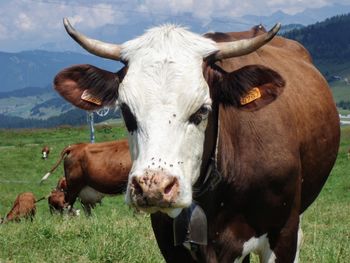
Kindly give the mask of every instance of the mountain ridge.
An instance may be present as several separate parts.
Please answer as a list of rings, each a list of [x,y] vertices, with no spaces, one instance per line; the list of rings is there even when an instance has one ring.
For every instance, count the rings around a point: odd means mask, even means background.
[[[103,59],[98,57],[72,52],[56,52],[36,50],[13,53],[0,52],[0,65],[0,69],[8,68],[0,71],[0,122],[7,123],[7,127],[17,127],[22,122],[24,127],[39,125],[40,126],[57,124],[62,125],[64,121],[78,125],[86,122],[86,116],[79,112],[57,94],[52,87],[52,80],[57,72],[65,67],[79,63],[88,63],[107,70],[116,71],[122,66],[116,62]],[[316,65],[330,82],[334,80],[349,82],[350,74],[350,34],[345,34],[350,26],[350,14],[339,15],[305,27],[301,25],[290,25],[290,31],[280,33],[282,36],[297,40],[301,43],[308,49],[312,56]],[[18,77],[23,80],[29,81],[33,77],[34,79],[41,78],[42,83],[31,83],[26,87],[22,87],[23,83],[19,85],[17,82],[12,81]],[[11,90],[7,90],[3,88],[6,82],[6,77],[9,83],[14,83]],[[71,122],[69,113],[75,121]],[[7,57],[5,63],[1,58]],[[13,74],[9,69],[14,69]],[[18,66],[23,62],[24,66]],[[31,76],[32,72],[36,73]]]

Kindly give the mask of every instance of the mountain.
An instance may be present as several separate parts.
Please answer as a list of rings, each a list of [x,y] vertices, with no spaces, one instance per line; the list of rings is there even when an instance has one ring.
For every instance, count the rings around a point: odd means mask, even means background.
[[[28,87],[44,87],[51,83],[57,72],[66,67],[76,64],[92,64],[108,70],[115,71],[120,67],[120,63],[90,55],[71,52],[51,52],[39,50],[35,50],[33,51],[25,51],[17,53],[12,53],[0,52],[0,92],[11,91]]]
[[[106,24],[94,29],[87,28],[83,30],[77,25],[77,29],[83,33],[93,38],[112,43],[121,43],[134,38],[140,35],[149,28],[166,23],[173,23],[185,26],[195,32],[202,34],[211,31],[225,32],[240,31],[246,30],[258,24],[262,24],[268,29],[278,22],[282,23],[282,30],[292,24],[297,24],[305,26],[319,22],[336,15],[350,13],[350,4],[332,4],[319,8],[309,8],[294,14],[288,14],[282,11],[277,11],[271,14],[266,14],[262,12],[258,15],[246,15],[238,17],[228,16],[224,16],[220,14],[212,14],[206,19],[197,17],[191,13],[180,13],[172,16],[155,14],[149,17],[148,13],[130,13],[130,19],[124,24]],[[68,50],[82,53],[82,49],[62,31],[62,39],[55,42],[42,43],[38,48],[50,51],[61,51]]]
[[[78,126],[87,124],[87,114],[84,110],[76,109],[72,109],[58,116],[52,117],[45,120],[29,118],[25,118],[0,114],[0,128],[10,129],[25,128],[48,128],[61,126],[65,125]],[[113,113],[106,116],[101,117],[94,113],[94,119],[95,123],[99,123],[108,120],[112,118],[120,118],[121,116],[119,110]]]
[[[283,34],[285,37],[296,40],[303,44],[309,51],[315,63],[327,78],[330,82],[335,76],[350,77],[350,36],[349,32],[350,24],[350,14],[345,15],[340,15],[327,19],[324,21],[299,29],[292,30]]]
[[[281,30],[280,28],[279,34],[283,34],[292,30],[301,29],[305,27],[304,25],[300,24],[289,24],[287,25],[282,25]]]
[[[337,15],[350,13],[350,5],[334,4],[329,5],[319,8],[308,8],[301,12],[295,13],[297,14],[291,15],[287,14],[282,11],[278,11],[268,16],[260,15],[262,16],[257,16],[251,15],[242,17],[243,21],[247,23],[250,23],[254,21],[259,21],[265,25],[272,25],[279,21],[282,25],[297,24],[305,25],[304,26],[317,23],[322,21],[326,19]]]
[[[16,53],[10,53],[0,52],[0,128],[29,127],[45,127],[66,124],[86,124],[86,113],[75,108],[60,97],[52,88],[52,80],[59,70],[70,65],[80,63],[88,63],[112,71],[117,71],[121,64],[90,55],[71,52],[53,52],[36,50]],[[323,73],[329,81],[338,80],[349,82],[350,76],[350,34],[346,34],[350,26],[350,14],[336,16],[308,26],[300,24],[293,24],[283,27],[282,36],[300,41],[310,52],[316,65]],[[196,31],[204,27],[211,28],[225,22],[225,17],[220,20],[213,20],[205,26],[199,23],[193,24]],[[99,33],[108,35],[111,25],[105,27],[105,31]],[[105,118],[114,118],[121,115],[117,111],[117,114],[110,114]],[[128,33],[137,35],[139,28],[135,27],[134,31]],[[285,16],[280,11],[276,16]],[[118,34],[122,37],[127,37],[127,35]]]
[[[73,109],[73,106],[67,102],[62,98],[52,89],[51,85],[47,85],[46,87],[28,87],[12,91],[0,93],[0,113],[7,116],[27,118],[36,119],[47,119],[51,117],[61,115],[61,114]]]

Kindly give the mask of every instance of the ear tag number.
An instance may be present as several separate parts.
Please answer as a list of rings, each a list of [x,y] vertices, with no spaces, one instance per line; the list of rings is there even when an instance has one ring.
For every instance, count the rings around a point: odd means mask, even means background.
[[[93,96],[94,95],[90,94],[88,90],[84,90],[84,91],[81,96],[82,101],[83,100],[94,104],[100,106],[102,105],[102,103],[101,99],[98,98]]]
[[[260,88],[254,87],[248,92],[246,96],[242,97],[240,100],[241,105],[245,105],[254,101],[259,98],[261,98],[261,93],[259,89]]]

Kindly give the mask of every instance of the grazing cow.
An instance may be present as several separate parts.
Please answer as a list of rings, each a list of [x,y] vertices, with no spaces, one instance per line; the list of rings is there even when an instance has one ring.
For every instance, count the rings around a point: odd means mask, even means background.
[[[298,43],[275,35],[279,28],[279,23],[267,33],[261,25],[246,32],[232,33],[211,33],[204,36],[197,35],[177,26],[169,25],[153,28],[140,37],[120,45],[105,43],[89,38],[78,32],[65,19],[64,24],[69,35],[88,51],[99,56],[124,62],[126,66],[116,74],[88,65],[76,65],[63,70],[55,77],[54,84],[57,91],[74,105],[89,110],[119,102],[129,135],[129,141],[133,162],[126,194],[126,202],[137,209],[151,213],[152,226],[160,249],[167,262],[249,262],[249,253],[254,252],[258,253],[262,262],[296,262],[301,239],[300,216],[319,194],[336,160],[340,137],[339,118],[327,82],[314,66],[306,49]]]
[[[29,219],[33,220],[34,217],[36,212],[36,203],[44,199],[45,199],[45,197],[41,198],[40,199],[36,201],[34,194],[30,192],[26,192],[22,193],[17,196],[13,206],[9,213],[7,214],[5,220],[4,218],[3,223],[10,222],[10,221],[19,222],[22,218]]]
[[[58,181],[56,187],[57,190],[66,191],[67,189],[67,182],[65,177],[61,177]]]
[[[91,215],[91,210],[96,204],[101,201],[105,194],[112,195],[121,194],[126,188],[129,173],[131,166],[131,160],[127,140],[98,143],[81,143],[72,145],[65,148],[61,153],[60,158],[51,170],[43,177],[41,181],[45,181],[64,159],[65,180],[58,181],[57,189],[52,192],[52,201],[50,198],[48,203],[55,202],[54,208],[61,212],[68,205],[72,209],[75,201],[78,196],[86,214]],[[65,202],[62,201],[62,195],[65,195]],[[61,191],[63,189],[67,190]]]
[[[42,149],[42,159],[46,160],[47,159],[50,152],[50,150],[48,146],[44,146]]]
[[[61,177],[58,182],[56,188],[52,190],[48,197],[48,203],[51,214],[55,213],[53,212],[58,212],[62,214],[68,207],[68,203],[66,203],[65,198],[65,194],[67,190],[67,186],[65,177]]]
[[[68,207],[68,205],[65,200],[65,192],[59,189],[53,189],[48,197],[48,202],[51,215],[52,214],[55,212],[59,212],[61,215]]]

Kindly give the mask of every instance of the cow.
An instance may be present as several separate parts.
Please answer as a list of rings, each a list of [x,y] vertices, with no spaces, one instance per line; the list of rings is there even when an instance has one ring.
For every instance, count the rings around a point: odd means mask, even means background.
[[[114,195],[123,193],[126,189],[128,179],[128,175],[131,168],[131,159],[127,140],[116,141],[97,143],[80,143],[71,145],[63,149],[59,159],[49,172],[42,178],[41,183],[49,177],[57,168],[64,159],[64,170],[65,180],[60,179],[56,188],[52,191],[49,199],[50,211],[58,210],[61,213],[67,206],[72,212],[74,201],[79,197],[85,213],[90,216],[91,210],[96,204],[101,202],[102,198],[106,195]]]
[[[53,189],[49,195],[48,198],[48,202],[50,213],[52,214],[56,212],[58,212],[61,214],[69,208],[68,205],[65,200],[65,192],[59,189]]]
[[[51,215],[55,212],[60,212],[58,213],[63,214],[64,211],[68,209],[68,203],[66,203],[65,198],[65,194],[67,191],[67,185],[65,177],[61,177],[58,181],[56,188],[53,189],[50,193],[47,199],[48,199],[48,203]]]
[[[2,223],[11,222],[20,222],[22,218],[26,219],[30,219],[32,221],[36,213],[36,203],[46,198],[44,197],[37,200],[32,192],[25,192],[20,194],[16,197],[16,198],[12,208],[10,211],[2,221]]]
[[[46,160],[48,158],[50,151],[50,149],[47,145],[43,147],[42,150],[42,159]]]
[[[53,189],[47,197],[48,201],[49,209],[51,214],[58,213],[62,215],[65,213],[72,216],[79,216],[80,214],[80,210],[75,210],[74,208],[70,207],[66,200],[67,186],[65,177],[61,177],[58,182],[56,188]]]
[[[66,191],[67,189],[67,182],[65,177],[64,176],[60,178],[57,183],[56,188],[57,190]]]
[[[128,132],[128,137],[133,163],[130,173],[125,199],[130,206],[151,214],[151,220],[156,239],[166,262],[249,262],[249,253],[258,253],[261,262],[297,262],[302,235],[300,227],[300,216],[319,194],[336,160],[340,136],[339,117],[327,82],[313,64],[310,54],[300,43],[276,35],[280,27],[279,22],[268,33],[261,25],[244,32],[196,34],[179,26],[168,24],[150,29],[141,36],[120,45],[102,42],[88,37],[74,29],[67,19],[63,19],[66,31],[77,43],[94,55],[123,62],[126,66],[114,73],[89,65],[75,65],[59,71],[54,80],[54,86],[57,92],[74,105],[86,110],[94,110],[107,105],[119,104]]]

